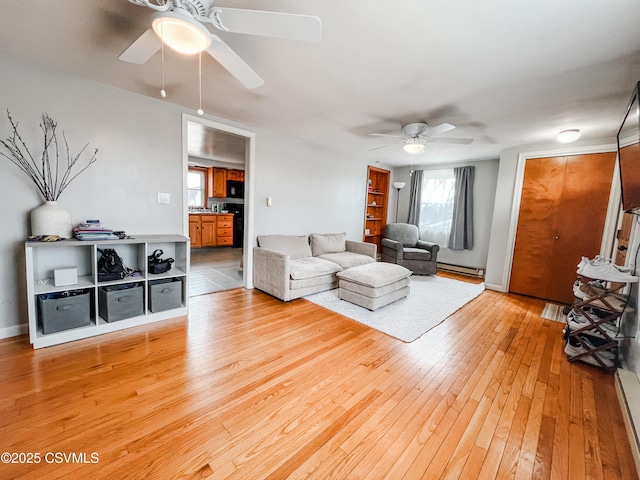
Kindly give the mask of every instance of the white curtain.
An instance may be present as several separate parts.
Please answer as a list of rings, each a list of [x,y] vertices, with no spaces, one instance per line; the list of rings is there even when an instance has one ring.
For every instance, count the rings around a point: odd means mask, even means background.
[[[451,229],[454,201],[455,182],[453,169],[439,169],[437,170],[424,170],[422,184],[421,206],[419,220],[419,227],[421,238],[426,241],[432,242],[444,247],[448,246]]]

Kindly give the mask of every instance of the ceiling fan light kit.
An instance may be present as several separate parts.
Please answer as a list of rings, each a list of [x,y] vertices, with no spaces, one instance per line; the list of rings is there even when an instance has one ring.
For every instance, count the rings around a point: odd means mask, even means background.
[[[403,146],[403,148],[406,152],[414,155],[423,153],[425,150],[425,145],[417,139],[408,139],[406,143]]]
[[[180,53],[190,55],[204,51],[211,45],[211,35],[205,27],[188,14],[184,14],[179,10],[174,11],[158,12],[152,15],[152,27],[154,31],[165,45]]]

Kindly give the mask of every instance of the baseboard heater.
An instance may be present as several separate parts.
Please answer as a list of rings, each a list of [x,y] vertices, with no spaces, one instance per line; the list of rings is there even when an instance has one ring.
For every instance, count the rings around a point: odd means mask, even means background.
[[[640,407],[637,400],[640,396],[640,382],[634,371],[623,369],[617,369],[615,380],[616,390],[622,411],[624,421],[637,471],[640,475],[640,442],[637,428],[640,427]]]
[[[443,263],[438,262],[438,269],[445,271],[482,278],[484,275],[484,269],[472,267],[468,267],[449,264]]]

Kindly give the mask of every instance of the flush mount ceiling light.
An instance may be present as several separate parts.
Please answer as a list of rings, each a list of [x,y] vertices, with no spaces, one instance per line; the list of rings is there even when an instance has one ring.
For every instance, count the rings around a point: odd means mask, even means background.
[[[155,13],[152,17],[152,27],[154,31],[161,39],[163,43],[177,52],[185,54],[193,54],[201,52],[207,49],[211,44],[211,35],[205,27],[191,16],[183,14],[178,10],[162,12]]]
[[[565,130],[560,132],[557,137],[557,140],[563,143],[569,143],[577,140],[580,136],[580,130],[576,129],[568,129],[570,130]]]
[[[402,147],[406,152],[414,155],[417,154],[423,153],[425,149],[425,145],[417,138],[409,138]]]

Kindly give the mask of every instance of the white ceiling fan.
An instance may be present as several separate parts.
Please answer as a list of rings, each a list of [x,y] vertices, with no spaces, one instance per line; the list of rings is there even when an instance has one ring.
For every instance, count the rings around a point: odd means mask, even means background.
[[[407,124],[402,127],[402,135],[398,135],[377,133],[371,133],[370,136],[388,137],[401,139],[399,143],[403,145],[403,149],[409,153],[414,154],[419,154],[424,152],[427,143],[471,144],[474,139],[465,138],[443,137],[437,137],[435,136],[450,131],[456,127],[447,123],[442,123],[431,128],[427,123],[419,122],[417,123],[411,123]],[[371,151],[388,147],[388,144],[383,146],[375,147],[368,150]]]
[[[322,33],[322,25],[320,19],[315,16],[271,12],[220,7],[213,7],[214,0],[128,0],[134,4],[148,7],[156,11],[152,16],[151,26],[118,57],[124,61],[139,64],[145,63],[165,45],[181,53],[193,54],[205,51],[215,59],[246,87],[250,89],[263,85],[264,81],[219,37],[208,30],[205,24],[210,25],[223,32],[231,32],[313,42],[319,41]]]

